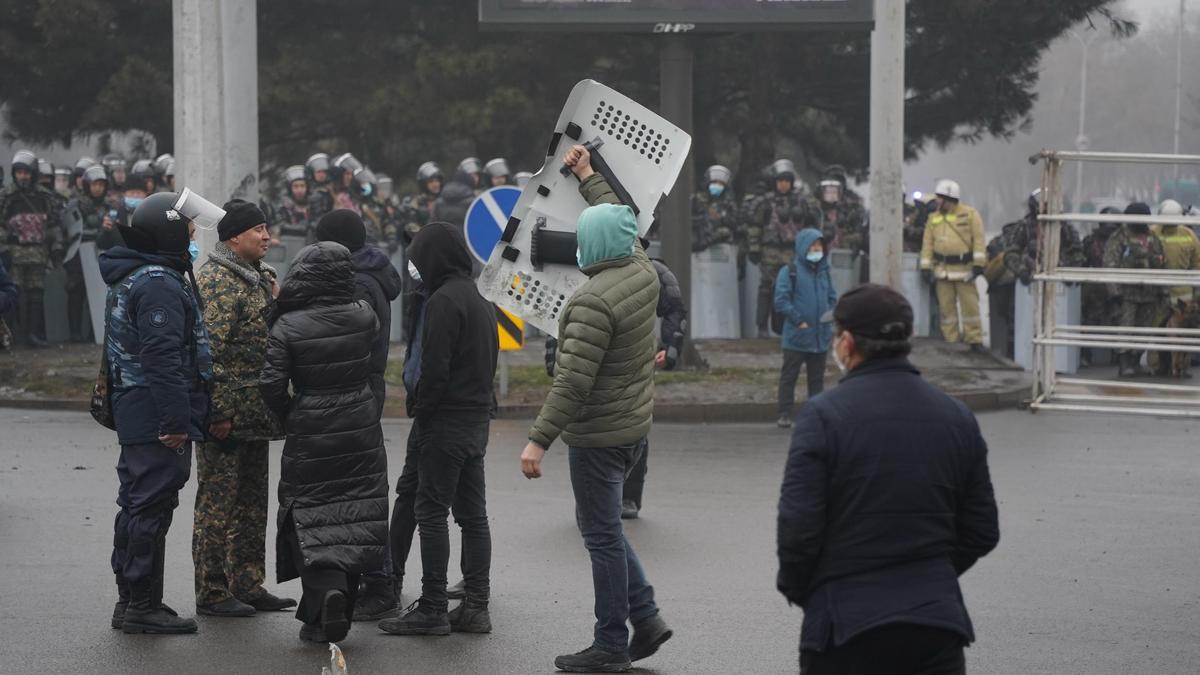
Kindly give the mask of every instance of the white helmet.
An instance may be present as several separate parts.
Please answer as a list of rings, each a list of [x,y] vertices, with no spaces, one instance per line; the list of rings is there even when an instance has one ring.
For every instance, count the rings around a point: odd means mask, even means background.
[[[935,187],[935,194],[941,197],[951,199],[958,201],[961,197],[961,191],[958,183],[949,179],[943,179],[938,181]]]
[[[1158,208],[1159,215],[1170,216],[1176,216],[1183,215],[1183,209],[1179,202],[1172,199],[1162,201]]]

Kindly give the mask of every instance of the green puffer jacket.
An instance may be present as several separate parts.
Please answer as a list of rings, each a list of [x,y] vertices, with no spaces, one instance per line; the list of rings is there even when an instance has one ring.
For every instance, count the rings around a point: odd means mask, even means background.
[[[582,194],[593,206],[580,215],[578,238],[582,271],[591,278],[574,293],[560,319],[559,346],[554,382],[528,438],[545,449],[560,435],[572,447],[610,447],[631,444],[648,435],[652,421],[655,338],[654,327],[660,285],[656,271],[637,241],[636,218],[629,207],[615,205],[616,199],[606,182],[597,173],[579,185]]]

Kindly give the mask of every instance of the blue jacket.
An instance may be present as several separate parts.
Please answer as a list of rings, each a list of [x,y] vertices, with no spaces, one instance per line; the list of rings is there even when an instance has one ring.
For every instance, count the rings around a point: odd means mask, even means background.
[[[124,445],[157,443],[159,435],[185,433],[194,441],[203,440],[209,408],[209,390],[212,377],[212,359],[202,312],[192,289],[181,274],[188,268],[184,260],[137,252],[121,245],[101,254],[99,262],[103,277],[109,287],[111,309],[108,314],[106,350],[112,382],[112,403],[119,441]]]
[[[843,644],[867,630],[891,623],[913,623],[955,631],[968,643],[975,638],[957,578],[999,543],[997,509],[987,463],[987,448],[974,417],[965,406],[924,381],[905,358],[872,360],[855,367],[837,387],[811,399],[800,411],[794,427],[779,504],[777,541],[780,566],[776,585],[788,600],[804,607],[800,648],[818,651]]]
[[[834,307],[838,298],[831,279],[828,251],[822,260],[815,264],[805,260],[810,245],[822,238],[821,232],[815,229],[803,229],[796,235],[794,268],[796,273],[794,288],[791,276],[791,265],[786,265],[781,268],[775,282],[774,308],[784,316],[782,346],[784,350],[817,353],[828,351],[832,338],[832,322],[822,322],[821,317]],[[804,328],[799,327],[803,323],[808,325]]]
[[[16,308],[18,297],[18,290],[4,266],[2,261],[0,261],[0,316]]]

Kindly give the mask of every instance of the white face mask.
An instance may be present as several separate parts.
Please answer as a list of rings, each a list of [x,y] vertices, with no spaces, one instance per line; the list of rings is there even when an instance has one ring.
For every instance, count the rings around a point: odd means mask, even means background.
[[[417,281],[421,281],[421,276],[417,268],[414,263],[410,260],[408,263],[407,268],[410,275],[413,279]]]
[[[841,341],[841,336],[845,333],[837,335],[834,340],[831,346],[831,349],[834,361],[840,372],[844,373],[847,371],[847,367],[840,357],[838,350],[838,346]]]

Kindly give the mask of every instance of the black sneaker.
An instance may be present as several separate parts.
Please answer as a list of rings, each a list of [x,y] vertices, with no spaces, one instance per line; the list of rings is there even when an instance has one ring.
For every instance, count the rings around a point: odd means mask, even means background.
[[[450,635],[451,629],[447,611],[439,612],[425,608],[419,600],[403,611],[398,617],[381,621],[378,625],[379,629],[389,634],[407,636],[419,636],[423,635],[438,636]]]
[[[492,625],[490,619],[490,614],[486,605],[464,602],[448,613],[448,619],[453,632],[482,634],[492,632]]]
[[[603,651],[594,647],[590,647],[575,654],[557,656],[554,663],[555,667],[561,671],[568,672],[598,673],[617,672],[629,672],[632,668],[632,664],[627,655]]]
[[[652,655],[658,651],[659,647],[673,636],[673,632],[658,613],[643,620],[633,624],[633,634],[629,649],[630,661],[638,661]]]
[[[339,642],[346,637],[350,628],[350,622],[347,616],[347,599],[345,594],[338,590],[331,590],[326,592],[322,602],[321,619],[321,630],[328,642]]]
[[[228,599],[202,605],[197,605],[197,613],[208,616],[223,617],[246,617],[253,616],[256,612],[256,608],[233,597],[226,598]]]
[[[462,600],[466,598],[465,585],[465,579],[459,581],[455,584],[447,588],[447,598],[450,600]]]
[[[634,500],[624,499],[622,503],[621,513],[620,518],[627,520],[638,519],[639,515],[639,508]]]
[[[359,589],[355,604],[353,621],[378,621],[395,617],[399,615],[398,599],[395,593],[393,582],[389,579],[372,578],[364,580]]]

